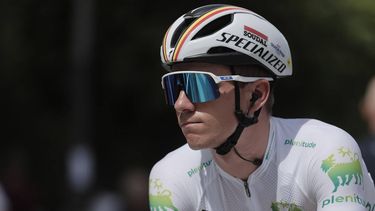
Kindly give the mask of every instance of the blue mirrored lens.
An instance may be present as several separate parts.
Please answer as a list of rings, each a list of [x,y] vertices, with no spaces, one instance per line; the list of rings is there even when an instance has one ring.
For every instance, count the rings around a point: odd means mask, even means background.
[[[211,76],[207,74],[201,73],[177,73],[179,74],[174,74],[164,77],[163,82],[165,90],[164,89],[167,105],[174,105],[181,91],[183,90],[192,103],[201,103],[210,101],[218,98],[220,94],[219,93],[217,85]]]

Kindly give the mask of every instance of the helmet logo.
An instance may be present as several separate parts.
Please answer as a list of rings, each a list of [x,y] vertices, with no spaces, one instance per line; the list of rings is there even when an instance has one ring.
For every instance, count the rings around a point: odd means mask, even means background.
[[[281,49],[280,45],[276,44],[275,46],[275,44],[271,42],[271,46],[275,49],[277,54],[283,56],[281,57],[285,57],[285,53],[284,55],[283,51],[281,51],[280,47]]]
[[[232,80],[232,76],[219,76],[221,80]]]
[[[281,73],[286,69],[286,65],[278,56],[273,54],[269,49],[251,40],[240,37],[236,35],[225,32],[223,32],[220,38],[216,39],[216,41],[223,43],[227,46],[233,49],[238,49],[239,51],[244,53],[254,58],[265,65],[269,66],[271,68],[276,71]]]
[[[170,57],[173,52],[173,50],[170,50],[168,53],[168,57]]]
[[[248,26],[244,25],[244,36],[245,36],[259,43],[265,47],[267,47],[268,36]]]
[[[163,67],[169,71],[173,64],[181,62],[201,62],[216,63],[230,65],[241,65],[262,64],[265,68],[269,70],[277,77],[288,76],[292,75],[292,69],[291,54],[287,40],[280,31],[263,17],[245,8],[224,4],[213,4],[200,7],[192,10],[179,17],[168,29],[164,37],[160,52],[161,59],[163,63]]]

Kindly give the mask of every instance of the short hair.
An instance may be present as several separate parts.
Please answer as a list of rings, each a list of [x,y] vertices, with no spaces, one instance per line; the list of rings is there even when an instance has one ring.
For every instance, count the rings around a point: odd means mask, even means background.
[[[269,114],[272,114],[272,110],[274,103],[275,99],[274,98],[274,93],[275,75],[273,74],[268,70],[262,66],[258,65],[235,65],[234,68],[235,74],[248,77],[270,77],[274,78],[274,81],[270,81],[270,91],[269,96],[265,105],[265,107]],[[240,87],[244,87],[247,83],[240,82]]]

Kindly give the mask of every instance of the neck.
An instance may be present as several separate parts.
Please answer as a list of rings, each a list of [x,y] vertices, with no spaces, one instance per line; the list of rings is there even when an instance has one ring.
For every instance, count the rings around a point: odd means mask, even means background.
[[[244,129],[236,146],[235,146],[239,154],[243,157],[249,160],[263,159],[268,143],[269,130],[270,130],[269,116],[265,116],[261,114],[259,118],[259,122]],[[259,167],[250,162],[244,160],[237,155],[233,149],[225,155],[219,155],[213,151],[215,161],[221,168],[229,174],[237,178],[245,180]]]

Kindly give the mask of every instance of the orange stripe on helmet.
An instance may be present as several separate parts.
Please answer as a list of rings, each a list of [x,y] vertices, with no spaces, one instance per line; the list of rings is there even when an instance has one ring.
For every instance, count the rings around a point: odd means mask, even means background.
[[[225,6],[227,7],[222,7],[211,11],[207,13],[199,18],[194,22],[189,27],[180,38],[173,55],[172,60],[173,61],[177,61],[180,51],[187,38],[191,33],[194,29],[195,29],[203,22],[209,18],[217,14],[228,10],[238,9],[242,9],[244,8],[229,6]]]

